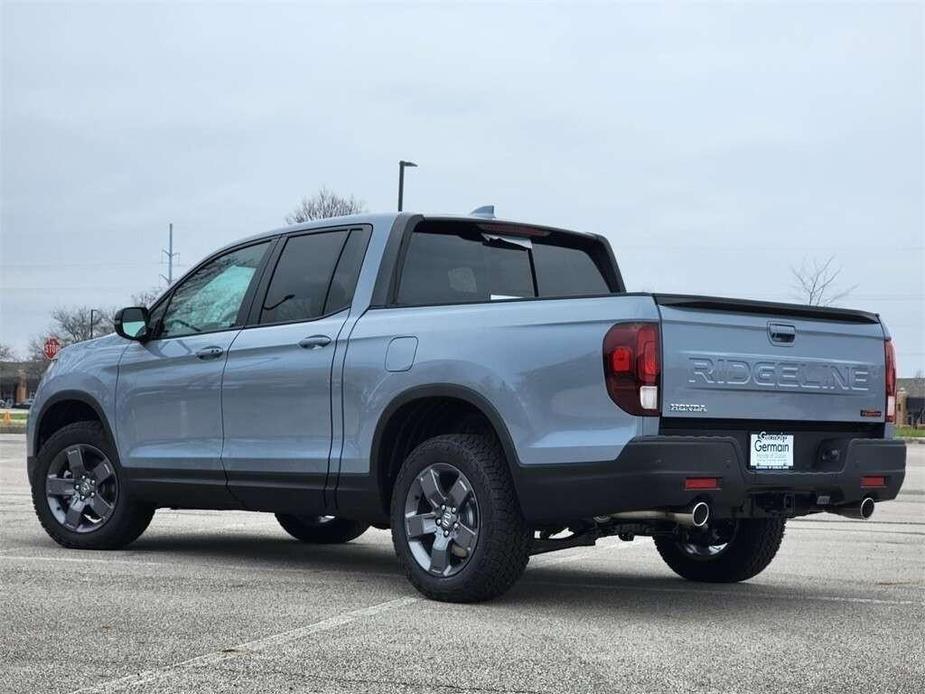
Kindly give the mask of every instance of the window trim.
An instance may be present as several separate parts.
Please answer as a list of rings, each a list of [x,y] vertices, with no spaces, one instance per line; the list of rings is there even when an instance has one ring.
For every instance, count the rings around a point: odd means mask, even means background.
[[[228,327],[181,335],[162,335],[163,321],[155,327],[155,334],[144,343],[166,340],[179,339],[226,332],[241,329],[244,324],[244,320],[251,308],[257,287],[265,272],[268,260],[273,256],[279,243],[280,235],[272,235],[255,239],[251,239],[217,250],[202,260],[176,281],[148,311],[153,314],[162,304],[166,304],[163,314],[166,316],[175,293],[189,278],[206,265],[223,256],[243,249],[268,243],[268,248],[254,274],[243,297],[234,323]]]
[[[336,273],[351,233],[356,230],[365,233],[366,239],[360,266],[360,270],[365,263],[373,228],[368,224],[352,225],[337,225],[307,230],[298,230],[280,235],[277,245],[267,260],[267,266],[255,291],[252,302],[241,329],[248,329],[316,322],[353,309],[353,297],[350,305],[316,317],[268,323],[259,322],[262,307],[266,300],[269,288],[285,247],[290,238],[326,233],[347,232],[332,271],[325,294],[325,304],[335,272]],[[356,294],[356,285],[354,291],[354,299]],[[359,282],[359,272],[356,280]]]
[[[540,296],[532,251],[528,251],[536,296],[532,297],[518,297],[506,299],[424,303],[399,303],[398,297],[404,266],[410,244],[411,237],[421,223],[427,221],[452,223],[456,222],[469,223],[475,226],[483,222],[464,218],[429,218],[419,217],[401,231],[401,239],[390,285],[388,298],[385,306],[373,306],[369,308],[420,308],[440,306],[458,306],[491,305],[518,302],[612,297],[626,294],[625,286],[611,247],[606,238],[600,235],[575,232],[545,226],[516,224],[491,220],[492,224],[499,226],[509,226],[513,229],[527,227],[552,234],[565,234],[587,242],[600,244],[609,266],[603,274],[605,282],[609,285],[615,285],[615,289],[605,294],[591,294],[555,296]]]

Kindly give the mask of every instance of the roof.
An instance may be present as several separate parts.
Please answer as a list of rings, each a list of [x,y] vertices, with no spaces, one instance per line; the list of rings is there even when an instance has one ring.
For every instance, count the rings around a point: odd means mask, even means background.
[[[367,213],[321,219],[289,226],[280,227],[237,240],[215,251],[211,255],[242,244],[283,234],[340,226],[365,224],[390,227],[399,216],[409,217],[420,216],[432,220],[452,220],[519,225],[556,232],[563,232],[591,238],[594,234],[570,230],[517,220],[489,217],[479,214],[460,214],[424,213],[404,211],[403,212]]]

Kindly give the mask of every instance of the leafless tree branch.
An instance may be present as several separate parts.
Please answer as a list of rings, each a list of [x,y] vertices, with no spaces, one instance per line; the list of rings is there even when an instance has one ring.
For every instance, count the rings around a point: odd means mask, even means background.
[[[853,285],[847,288],[838,290],[837,283],[843,269],[836,265],[834,255],[823,261],[814,258],[808,262],[804,259],[799,267],[792,266],[791,271],[793,278],[792,288],[796,298],[810,305],[823,306],[830,306],[848,296],[858,285]]]
[[[305,197],[295,209],[284,218],[288,224],[296,224],[313,220],[360,213],[366,210],[365,203],[353,197],[345,198],[325,188],[321,189],[311,197]]]

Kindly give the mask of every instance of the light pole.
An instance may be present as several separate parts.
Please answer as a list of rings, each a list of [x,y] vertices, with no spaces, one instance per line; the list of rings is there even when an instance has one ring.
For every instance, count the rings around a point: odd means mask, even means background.
[[[409,161],[399,160],[399,176],[398,199],[398,211],[402,211],[403,207],[403,198],[404,176],[404,169],[407,167],[417,167],[417,164]]]
[[[95,309],[91,308],[90,312],[89,339],[93,339],[94,335],[94,327],[95,321],[94,314],[99,312]]]

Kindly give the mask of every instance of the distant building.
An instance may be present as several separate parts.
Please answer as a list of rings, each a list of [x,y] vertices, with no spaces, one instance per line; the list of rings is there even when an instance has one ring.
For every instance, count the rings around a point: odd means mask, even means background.
[[[21,402],[33,396],[44,371],[46,364],[40,362],[0,361],[0,400],[16,403]]]
[[[921,377],[897,379],[897,391],[898,389],[896,420],[897,424],[909,426],[925,425],[925,378]]]

